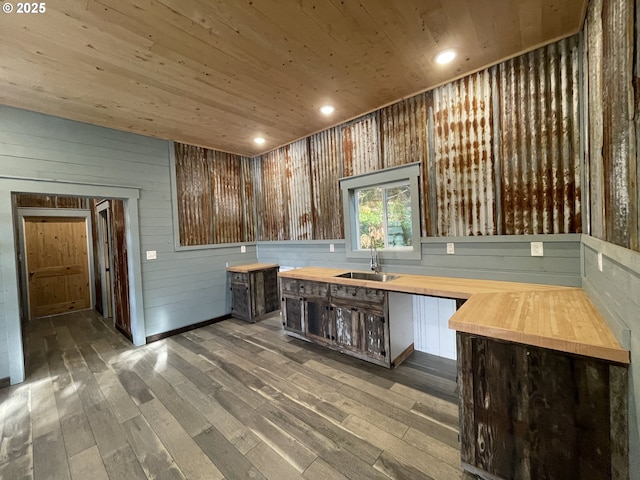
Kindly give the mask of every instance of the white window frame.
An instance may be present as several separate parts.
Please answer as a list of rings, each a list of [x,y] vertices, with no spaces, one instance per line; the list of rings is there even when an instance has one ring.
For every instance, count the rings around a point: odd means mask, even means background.
[[[400,166],[356,176],[339,179],[342,196],[346,254],[347,258],[368,258],[371,254],[370,249],[358,249],[359,230],[357,196],[357,191],[364,189],[381,186],[388,187],[401,184],[409,184],[410,189],[411,201],[412,245],[405,247],[391,247],[378,250],[383,260],[421,260],[419,189],[420,162]]]

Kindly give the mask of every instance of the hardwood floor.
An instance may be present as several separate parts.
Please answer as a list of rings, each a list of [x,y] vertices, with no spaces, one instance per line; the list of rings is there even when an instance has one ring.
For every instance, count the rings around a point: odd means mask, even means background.
[[[231,319],[135,349],[93,312],[87,311],[34,321],[25,329],[28,379],[22,384],[0,390],[0,478],[7,479],[221,479],[431,479],[442,480],[462,478],[458,445],[455,363],[416,352],[396,370],[387,370],[283,335],[278,314],[254,325]]]

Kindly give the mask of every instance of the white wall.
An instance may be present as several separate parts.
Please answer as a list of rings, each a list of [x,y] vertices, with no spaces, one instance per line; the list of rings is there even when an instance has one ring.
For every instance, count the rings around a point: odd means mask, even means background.
[[[420,296],[415,295],[413,299],[414,325],[414,346],[415,350],[451,359],[456,361],[456,336],[455,331],[448,328],[448,321],[457,309],[455,300],[443,298]]]

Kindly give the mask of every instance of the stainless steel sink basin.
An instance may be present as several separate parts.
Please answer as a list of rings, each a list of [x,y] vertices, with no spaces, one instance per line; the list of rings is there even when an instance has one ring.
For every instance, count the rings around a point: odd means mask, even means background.
[[[342,273],[334,277],[345,278],[349,278],[353,279],[373,281],[380,282],[387,282],[398,278],[398,276],[381,273],[352,272]]]

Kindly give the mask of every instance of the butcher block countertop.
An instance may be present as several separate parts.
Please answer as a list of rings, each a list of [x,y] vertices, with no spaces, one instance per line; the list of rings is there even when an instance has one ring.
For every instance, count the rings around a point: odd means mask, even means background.
[[[581,288],[577,288],[510,282],[404,274],[384,272],[399,277],[387,282],[382,282],[335,277],[351,270],[317,267],[306,267],[278,273],[280,277],[349,285],[422,295],[462,299],[468,300],[449,320],[449,328],[468,333],[627,364],[629,363],[629,351],[622,348],[605,322]]]
[[[240,273],[247,273],[258,270],[261,270],[280,267],[277,264],[253,263],[255,264],[250,264],[234,266],[227,267],[227,271],[231,272]]]

